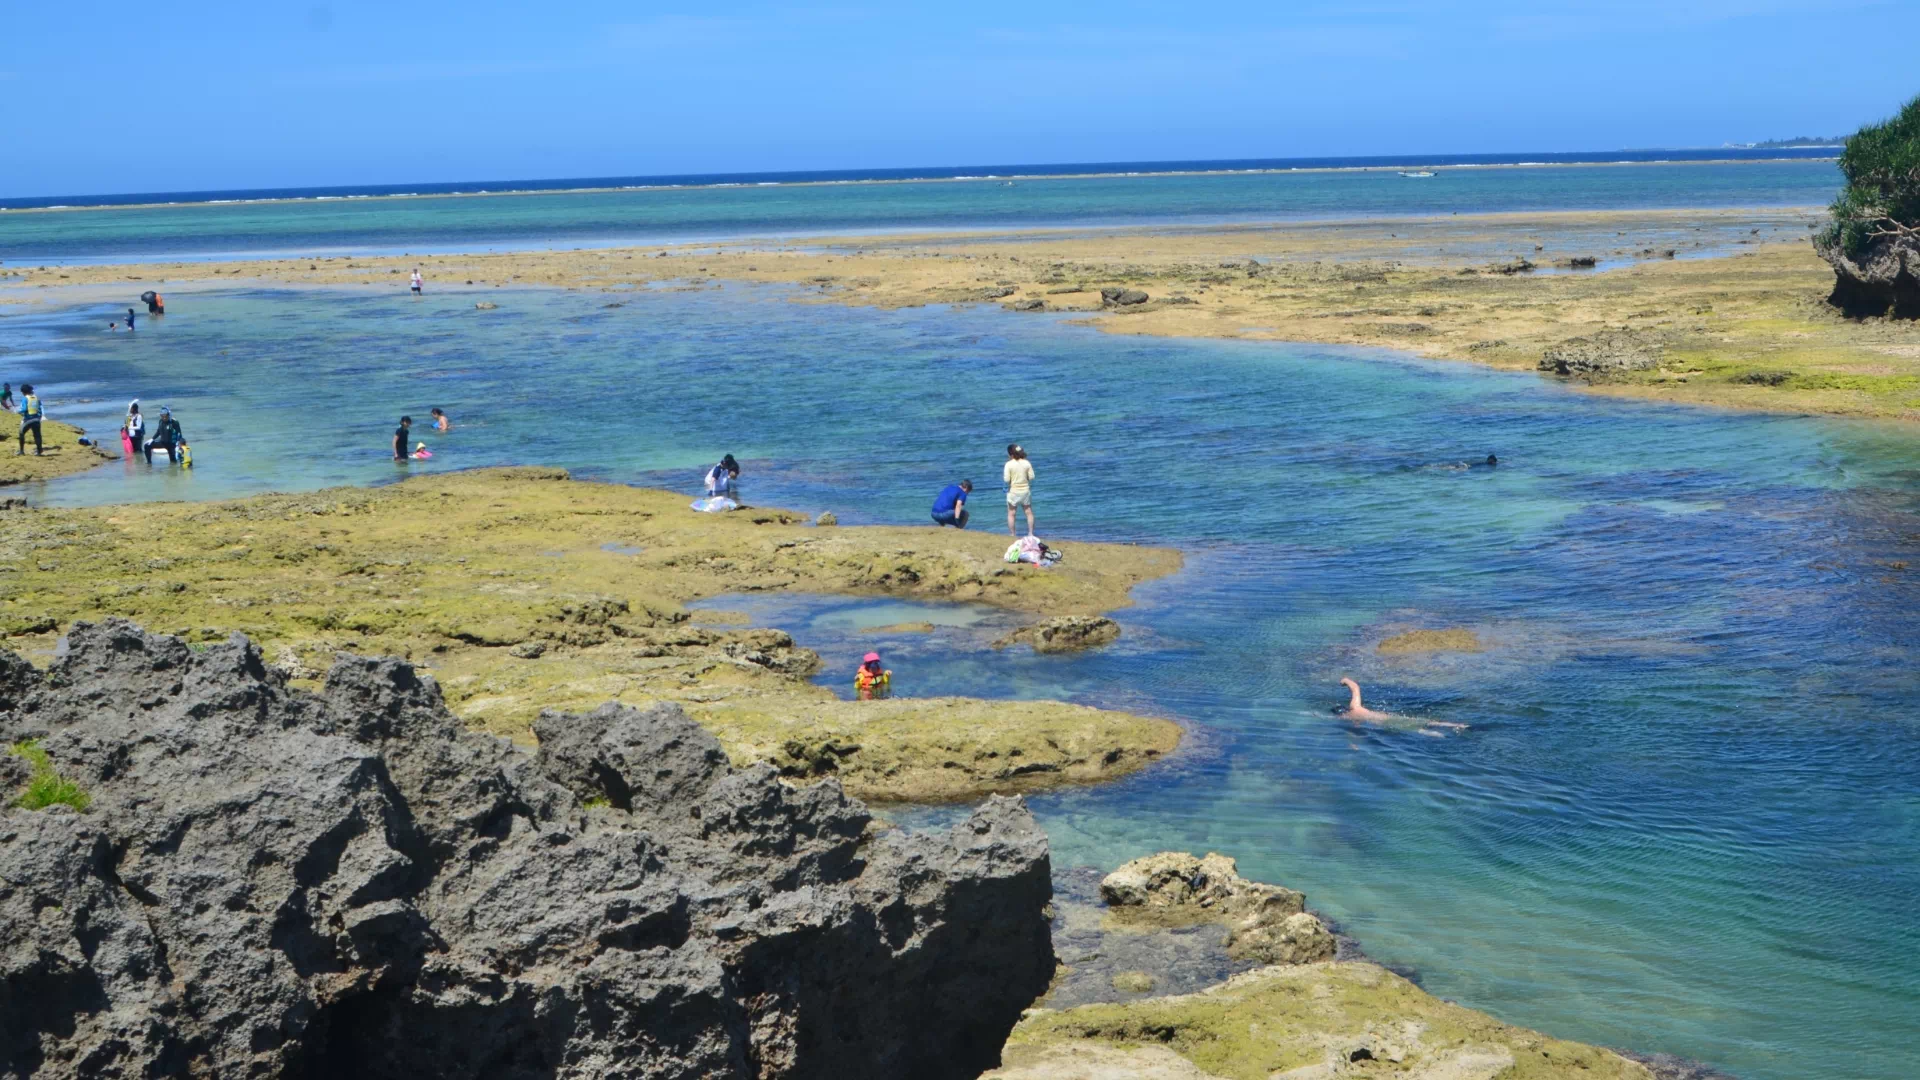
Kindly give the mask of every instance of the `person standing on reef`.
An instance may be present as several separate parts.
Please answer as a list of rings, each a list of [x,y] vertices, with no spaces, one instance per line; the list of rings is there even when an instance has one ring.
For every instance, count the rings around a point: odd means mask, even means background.
[[[437,432],[444,433],[450,431],[451,427],[450,420],[440,407],[434,407],[430,409],[430,414],[433,418],[432,426]]]
[[[43,453],[41,424],[43,417],[43,406],[32,385],[23,383],[18,411],[20,416],[19,443],[16,456],[24,455],[24,445],[30,429],[36,445],[35,455],[40,457]]]
[[[411,417],[403,415],[400,419],[399,425],[394,431],[392,441],[392,450],[394,461],[404,461],[408,459],[409,453],[408,448]]]
[[[937,526],[951,526],[965,530],[970,516],[966,506],[966,501],[973,488],[971,480],[963,480],[958,483],[948,485],[939,492],[932,506],[932,519]]]
[[[1003,468],[1003,479],[1007,488],[1007,515],[1009,534],[1017,537],[1016,524],[1016,509],[1025,508],[1028,536],[1035,534],[1035,520],[1030,487],[1036,473],[1023,448],[1017,444],[1010,444],[1007,449],[1008,459]]]
[[[14,396],[13,389],[10,383],[0,384],[0,409],[10,410],[14,408]]]
[[[410,280],[410,287],[412,294],[417,296],[421,294],[423,281],[421,273],[418,267],[412,269]]]

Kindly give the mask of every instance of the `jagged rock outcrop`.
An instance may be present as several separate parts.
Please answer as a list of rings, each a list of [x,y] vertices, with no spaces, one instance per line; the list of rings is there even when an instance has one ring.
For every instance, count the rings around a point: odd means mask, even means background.
[[[1003,648],[1023,642],[1029,644],[1036,652],[1047,653],[1078,651],[1108,644],[1120,637],[1121,629],[1118,623],[1104,616],[1071,615],[1056,617],[1012,631],[993,642],[993,648]]]
[[[1837,235],[1820,235],[1814,241],[1817,253],[1835,270],[1835,285],[1828,302],[1850,316],[1865,317],[1889,315],[1896,318],[1920,319],[1920,232],[1904,235],[1879,237],[1870,242],[1859,252],[1850,256],[1844,249]]]
[[[1228,925],[1227,951],[1231,957],[1271,964],[1297,964],[1333,959],[1338,947],[1333,935],[1317,917],[1306,911],[1304,894],[1276,885],[1252,881],[1239,876],[1235,859],[1212,852],[1201,859],[1184,852],[1164,852],[1130,861],[1102,879],[1100,893],[1118,917],[1159,925],[1175,925],[1214,921]]]
[[[969,1077],[994,1064],[1004,1037],[1051,976],[1054,963],[1043,910],[1050,895],[1047,842],[1020,801],[993,798],[944,837],[883,830],[832,781],[791,788],[769,766],[731,767],[713,739],[673,706],[542,716],[539,755],[464,729],[444,708],[436,684],[402,661],[342,657],[317,695],[292,690],[244,638],[202,650],[113,621],[76,624],[44,677],[0,652],[0,743],[36,737],[57,769],[92,795],[92,810],[0,811],[0,1075],[59,1077]]]

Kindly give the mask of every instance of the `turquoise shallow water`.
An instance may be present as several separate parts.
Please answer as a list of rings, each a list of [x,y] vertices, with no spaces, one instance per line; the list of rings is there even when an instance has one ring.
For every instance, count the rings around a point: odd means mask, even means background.
[[[1042,535],[1159,542],[1190,552],[1184,573],[1140,589],[1120,644],[1079,658],[988,651],[964,624],[887,645],[904,692],[1063,697],[1180,717],[1193,733],[1179,758],[1122,784],[1034,799],[1063,865],[1102,865],[1165,847],[1229,851],[1249,874],[1302,888],[1382,961],[1415,969],[1432,991],[1566,1037],[1703,1059],[1748,1078],[1906,1077],[1920,1021],[1920,799],[1916,604],[1920,569],[1920,445],[1906,429],[1810,419],[1736,415],[1586,398],[1529,377],[1318,346],[1138,339],[980,310],[865,311],[785,302],[783,292],[729,288],[621,293],[488,291],[500,310],[476,313],[470,297],[246,292],[195,297],[129,338],[59,314],[5,319],[8,377],[45,383],[54,416],[109,428],[128,395],[179,409],[199,462],[193,473],[116,465],[27,492],[49,503],[213,497],[504,462],[554,463],[606,479],[694,488],[699,468],[726,450],[743,459],[748,498],[865,521],[920,522],[938,485],[961,474],[990,482],[1009,438],[1032,451]],[[798,598],[756,612],[829,652],[839,678],[859,619],[857,606]],[[1361,679],[1375,705],[1473,726],[1448,739],[1348,724],[1329,714],[1343,672]],[[1491,645],[1480,655],[1388,661],[1370,646],[1403,626],[1473,626]],[[460,424],[423,468],[383,459],[393,414],[439,404]],[[1459,468],[1494,450],[1498,470]]]
[[[487,196],[183,205],[0,215],[0,260],[8,264],[293,254],[465,251],[953,229],[1200,223],[1519,211],[1826,205],[1840,185],[1832,160],[1443,169],[1433,179],[1406,179],[1391,171],[1271,172],[1241,174],[1109,176],[858,184],[731,186]]]

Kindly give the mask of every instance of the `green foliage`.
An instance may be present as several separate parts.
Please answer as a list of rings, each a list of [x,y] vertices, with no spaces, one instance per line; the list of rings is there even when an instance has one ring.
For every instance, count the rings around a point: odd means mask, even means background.
[[[13,806],[30,810],[41,810],[56,804],[63,804],[84,812],[90,805],[90,796],[77,784],[60,776],[54,767],[49,756],[35,739],[11,745],[10,750],[13,755],[26,761],[33,767],[33,776],[23,793],[14,800]]]
[[[1908,228],[1920,227],[1920,97],[1913,99],[1892,119],[1865,127],[1849,138],[1838,162],[1847,184],[1831,207],[1833,219],[1827,235],[1851,255],[1863,252],[1876,229],[1885,229],[1890,224]]]

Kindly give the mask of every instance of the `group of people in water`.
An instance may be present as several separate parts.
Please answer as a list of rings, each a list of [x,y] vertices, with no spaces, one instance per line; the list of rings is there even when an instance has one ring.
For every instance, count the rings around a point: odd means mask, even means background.
[[[392,437],[391,448],[393,459],[402,462],[412,459],[426,459],[434,456],[424,441],[416,442],[412,450],[407,449],[411,434],[412,416],[402,415]],[[432,407],[430,411],[433,431],[443,434],[451,430],[452,424],[447,414],[440,407]]]
[[[146,416],[142,412],[137,398],[130,403],[122,427],[123,446],[129,458],[138,453],[150,464],[156,450],[164,451],[170,463],[190,462],[190,451],[180,424],[168,407],[161,406],[151,439],[147,438]]]
[[[156,449],[166,453],[170,463],[178,463],[190,452],[180,424],[167,407],[162,407],[153,429],[152,438],[148,438],[147,419],[137,398],[129,404],[121,426],[122,445],[128,459],[139,453],[149,464]],[[43,422],[45,418],[45,404],[31,383],[23,383],[17,398],[10,383],[0,384],[0,408],[16,412],[19,417],[16,456],[25,455],[25,443],[30,435],[34,443],[36,456],[44,456]],[[88,440],[83,438],[80,443],[88,445]]]

